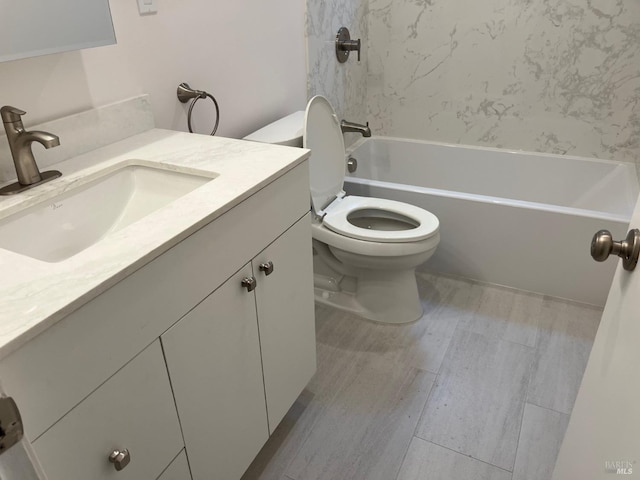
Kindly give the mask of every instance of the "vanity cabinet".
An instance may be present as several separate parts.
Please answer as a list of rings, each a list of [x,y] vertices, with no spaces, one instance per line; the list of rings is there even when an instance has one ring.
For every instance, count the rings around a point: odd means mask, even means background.
[[[128,478],[143,480],[186,480],[184,464],[188,458],[195,479],[239,478],[315,371],[315,341],[309,212],[308,164],[304,161],[251,195],[241,195],[237,205],[136,270],[0,361],[0,376],[4,389],[15,399],[21,411],[27,438],[32,441],[50,480]],[[129,449],[131,462],[118,472],[107,457],[115,449]],[[245,277],[255,277],[257,286],[250,292],[241,283]],[[273,263],[273,271],[269,273],[259,265]]]
[[[254,298],[241,285],[243,278],[252,276],[251,267],[249,263],[208,297],[161,338],[179,413],[193,478],[212,478],[212,471],[220,479],[239,478],[268,438],[259,337]]]
[[[100,387],[94,393],[48,430],[32,445],[49,480],[101,480],[116,479],[120,480],[155,479],[166,469],[167,461],[175,457],[184,447],[159,340],[155,341]],[[116,464],[107,461],[113,450],[126,451],[119,466],[125,467],[117,472]]]
[[[184,449],[173,461],[170,465],[162,474],[157,480],[191,480],[191,477],[189,467]]]
[[[307,214],[235,274],[161,337],[194,480],[209,480],[213,471],[217,480],[239,479],[316,370],[315,353],[311,245],[309,241],[310,219]]]
[[[259,327],[269,430],[271,435],[316,370],[312,251],[310,236],[310,215],[308,214],[252,260],[253,273],[257,280],[255,292]]]

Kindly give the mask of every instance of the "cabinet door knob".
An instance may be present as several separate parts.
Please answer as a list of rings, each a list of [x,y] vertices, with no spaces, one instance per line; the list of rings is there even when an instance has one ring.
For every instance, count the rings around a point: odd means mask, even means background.
[[[115,450],[108,456],[109,462],[113,463],[116,470],[119,471],[123,470],[130,462],[131,458],[130,452],[126,449],[121,450]]]
[[[256,278],[252,277],[246,277],[242,280],[241,285],[246,288],[248,292],[252,292],[256,288],[257,284]]]
[[[267,261],[269,262],[261,263],[259,266],[259,270],[265,273],[266,276],[270,275],[273,271],[274,270],[274,266],[272,261]]]

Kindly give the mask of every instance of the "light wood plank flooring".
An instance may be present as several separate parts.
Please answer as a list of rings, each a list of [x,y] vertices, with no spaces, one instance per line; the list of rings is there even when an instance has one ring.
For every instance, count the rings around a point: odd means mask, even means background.
[[[325,307],[316,307],[318,371],[246,473],[242,480],[477,480],[546,480],[550,477],[589,354],[602,310],[515,290],[448,277],[420,273],[418,279],[425,312],[423,317],[412,325],[380,325]]]

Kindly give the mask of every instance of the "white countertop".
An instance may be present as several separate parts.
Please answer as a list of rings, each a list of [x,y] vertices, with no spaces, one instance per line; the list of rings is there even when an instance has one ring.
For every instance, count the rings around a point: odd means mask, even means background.
[[[168,205],[119,231],[110,234],[82,252],[58,263],[48,263],[0,249],[0,360],[49,327],[242,201],[307,158],[309,150],[154,129],[52,166],[63,173],[62,177],[14,196],[0,197],[0,220],[31,205],[41,202],[70,188],[107,169],[114,170],[125,162],[160,164],[165,168],[180,170],[194,169],[219,174],[216,178]]]

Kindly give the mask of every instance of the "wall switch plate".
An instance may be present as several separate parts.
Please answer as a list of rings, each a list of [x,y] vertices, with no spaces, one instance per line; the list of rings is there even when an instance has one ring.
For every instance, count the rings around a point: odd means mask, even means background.
[[[137,0],[140,15],[152,14],[157,12],[157,0]]]

